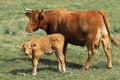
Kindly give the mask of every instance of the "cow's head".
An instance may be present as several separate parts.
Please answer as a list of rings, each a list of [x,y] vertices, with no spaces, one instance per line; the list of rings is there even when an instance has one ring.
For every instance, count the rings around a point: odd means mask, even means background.
[[[40,28],[42,23],[43,24],[43,22],[42,22],[44,17],[41,15],[43,11],[42,9],[39,13],[39,10],[32,9],[34,10],[28,10],[30,11],[26,10],[29,11],[24,14],[29,18],[29,22],[26,28],[26,31],[29,32],[33,32],[39,29],[37,28]]]

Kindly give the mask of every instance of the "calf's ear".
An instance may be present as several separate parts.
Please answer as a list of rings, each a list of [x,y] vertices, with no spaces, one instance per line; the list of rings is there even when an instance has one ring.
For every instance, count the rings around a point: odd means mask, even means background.
[[[18,47],[23,48],[24,46],[24,44],[17,44]]]

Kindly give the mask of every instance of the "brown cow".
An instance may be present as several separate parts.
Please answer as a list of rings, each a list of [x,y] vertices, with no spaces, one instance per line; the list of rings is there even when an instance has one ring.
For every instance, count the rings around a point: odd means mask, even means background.
[[[64,40],[64,36],[61,34],[51,34],[53,35],[44,36],[46,37],[34,38],[32,39],[28,42],[24,44],[19,44],[19,47],[23,47],[25,51],[25,54],[29,56],[31,58],[32,58],[33,71],[33,75],[36,75],[36,70],[38,62],[39,59],[42,54],[44,53],[48,55],[54,52],[56,53],[56,55],[58,62],[58,67],[59,71],[63,71],[64,72],[66,71],[65,64],[65,60],[63,52]]]
[[[29,22],[26,28],[26,31],[29,32],[33,32],[39,29],[39,28],[44,30],[47,34],[58,33],[62,33],[65,37],[64,54],[64,56],[66,51],[67,45],[68,43],[80,46],[85,46],[86,44],[88,51],[88,58],[84,66],[85,69],[88,69],[90,65],[91,60],[94,53],[95,48],[99,46],[102,41],[102,43],[103,47],[106,54],[107,60],[107,67],[110,68],[112,67],[112,65],[110,53],[110,49],[109,38],[115,45],[120,46],[120,43],[113,38],[110,32],[109,25],[108,16],[103,12],[98,10],[80,11],[75,11],[63,9],[50,10],[46,11],[41,11],[34,9],[30,11],[25,13],[25,15],[29,18]],[[29,9],[24,8],[27,10]]]

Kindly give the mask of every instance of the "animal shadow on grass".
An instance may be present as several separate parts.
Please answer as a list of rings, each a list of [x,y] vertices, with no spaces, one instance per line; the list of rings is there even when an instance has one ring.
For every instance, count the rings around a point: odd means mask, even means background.
[[[44,65],[50,65],[57,66],[57,61],[46,59],[40,59],[40,61],[38,61]],[[71,68],[79,69],[83,67],[82,65],[70,62],[66,62],[66,67]]]
[[[57,68],[51,66],[57,66],[57,61],[53,60],[45,59],[40,59],[39,62],[40,63],[43,65],[47,65],[51,67],[47,67],[43,68],[44,67],[40,68],[39,65],[38,63],[38,65],[37,72],[41,71],[46,70],[57,72],[59,72]],[[17,75],[19,73],[24,73],[28,74],[32,72],[32,67],[28,69],[16,69],[9,72],[15,75]],[[66,67],[68,68],[81,69],[83,66],[75,63],[67,62],[66,63]],[[16,58],[9,61],[14,61],[20,59],[18,60],[28,61],[32,61],[30,59],[24,58]],[[32,66],[32,65],[31,64],[31,66]]]

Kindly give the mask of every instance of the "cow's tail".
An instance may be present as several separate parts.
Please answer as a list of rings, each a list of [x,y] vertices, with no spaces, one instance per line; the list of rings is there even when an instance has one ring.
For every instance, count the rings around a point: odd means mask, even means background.
[[[117,46],[120,47],[120,42],[116,40],[110,32],[109,22],[108,18],[106,14],[100,11],[98,11],[103,17],[104,22],[108,33],[110,39],[112,43],[115,43],[113,44]]]

